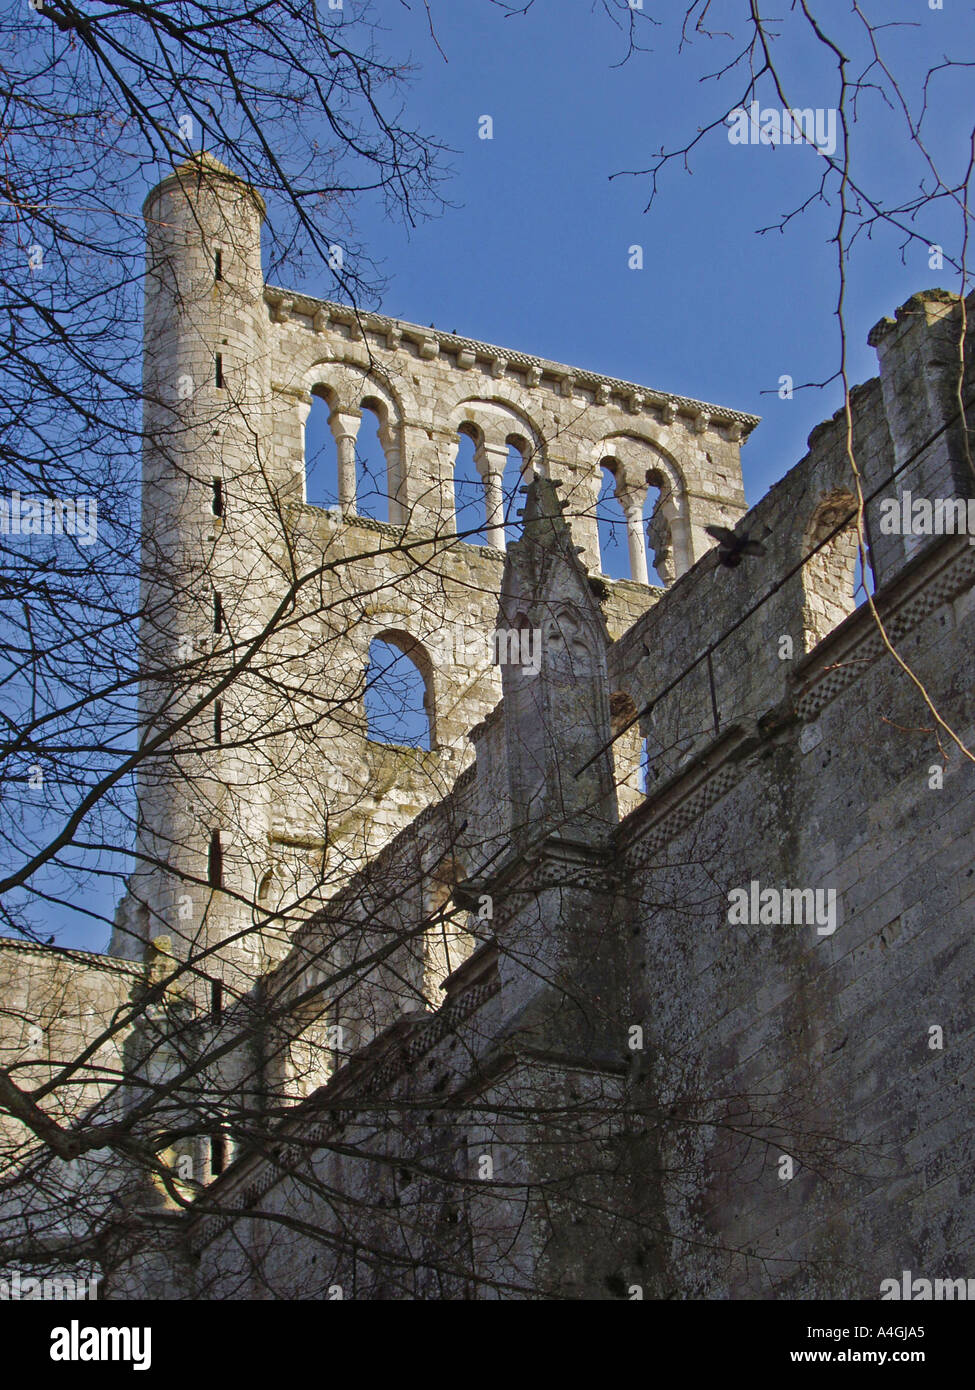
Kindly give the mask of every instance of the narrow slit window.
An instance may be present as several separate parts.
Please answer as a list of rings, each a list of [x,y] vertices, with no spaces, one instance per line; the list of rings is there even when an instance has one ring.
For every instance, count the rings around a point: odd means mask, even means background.
[[[211,509],[213,517],[223,517],[224,513],[224,500],[222,479],[218,477],[212,477],[212,484]]]
[[[225,1170],[227,1157],[227,1145],[226,1136],[222,1134],[216,1134],[211,1137],[210,1148],[210,1164],[211,1172],[214,1177],[219,1176]]]
[[[213,597],[213,629],[215,634],[222,634],[224,629],[224,614],[221,595],[216,592]]]
[[[221,352],[215,355],[215,384],[217,388],[224,388],[223,364],[223,360]]]
[[[222,272],[222,253],[220,249],[216,249],[214,255],[214,277],[215,281],[220,281],[223,279]]]
[[[223,1012],[223,985],[222,981],[211,981],[211,1014],[214,1019],[221,1019]]]
[[[223,888],[223,851],[219,829],[212,829],[211,834],[208,855],[208,884],[214,888]]]
[[[223,702],[219,700],[214,701],[213,722],[214,744],[221,745],[223,741]]]

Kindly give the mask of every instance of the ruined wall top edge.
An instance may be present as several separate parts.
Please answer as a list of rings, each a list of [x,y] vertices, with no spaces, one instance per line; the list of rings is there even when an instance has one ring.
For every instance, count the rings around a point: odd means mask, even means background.
[[[471,338],[267,284],[264,299],[280,322],[293,312],[312,317],[319,315],[362,332],[369,330],[398,342],[403,337],[430,351],[433,346],[438,356],[441,349],[454,353],[467,353],[492,363],[500,363],[554,378],[632,398],[638,404],[667,409],[700,418],[705,417],[717,424],[738,424],[744,441],[759,422],[761,417],[595,372],[546,359]]]

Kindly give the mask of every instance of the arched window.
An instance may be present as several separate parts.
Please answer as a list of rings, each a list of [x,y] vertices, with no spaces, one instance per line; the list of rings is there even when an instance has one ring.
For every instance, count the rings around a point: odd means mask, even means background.
[[[604,439],[599,447],[600,485],[596,509],[602,572],[612,579],[627,578],[644,585],[667,587],[692,565],[685,487],[677,466],[648,440],[630,436]]]
[[[648,470],[646,477],[647,490],[642,512],[641,541],[647,551],[647,564],[649,584],[664,587],[673,580],[673,548],[669,521],[665,517],[663,504],[666,496],[665,481],[656,470]]]
[[[641,763],[645,741],[642,737],[635,704],[631,696],[622,690],[611,695],[610,704],[614,774],[619,812],[622,818],[642,802],[645,791],[645,779],[641,782]]]
[[[305,501],[311,505],[326,508],[337,507],[339,499],[337,446],[334,435],[329,423],[331,408],[329,403],[318,390],[312,392],[312,403],[304,428],[305,486]]]
[[[459,445],[454,470],[455,530],[467,543],[483,545],[487,543],[486,530],[486,505],[484,484],[475,461],[477,443],[473,431],[462,425],[459,432]]]
[[[263,907],[268,907],[271,901],[272,890],[275,881],[275,877],[273,869],[267,869],[262,875],[258,883],[257,890],[257,903]]]
[[[510,437],[506,442],[507,454],[502,483],[506,543],[511,543],[519,538],[521,528],[521,520],[518,513],[525,503],[520,490],[529,481],[532,470],[526,441]]]
[[[383,632],[371,641],[366,676],[365,704],[368,739],[373,742],[427,749],[435,747],[435,718],[431,662],[424,648],[406,633]]]
[[[356,472],[356,513],[382,522],[389,522],[389,481],[387,460],[380,436],[381,424],[378,414],[369,406],[364,404],[360,426],[356,437],[355,450]]]
[[[598,530],[601,572],[608,577],[614,579],[630,578],[630,570],[626,517],[617,495],[618,464],[615,459],[607,458],[600,464],[602,476],[596,509]]]
[[[810,650],[844,620],[866,596],[862,575],[858,575],[858,540],[856,526],[856,500],[848,491],[836,490],[820,501],[804,539],[804,555],[821,545],[803,567],[804,603],[804,630],[806,650]],[[862,593],[858,601],[856,590],[858,583]]]

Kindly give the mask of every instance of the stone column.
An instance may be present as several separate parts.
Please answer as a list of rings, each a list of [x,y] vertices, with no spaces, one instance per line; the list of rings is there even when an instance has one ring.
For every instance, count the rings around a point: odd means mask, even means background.
[[[507,446],[483,443],[475,452],[474,460],[484,484],[485,493],[486,537],[488,545],[503,550],[505,546],[504,505],[502,482],[508,454]]]
[[[297,395],[298,439],[300,443],[300,451],[295,457],[296,468],[294,473],[290,473],[285,485],[291,495],[303,502],[307,502],[307,449],[306,430],[313,399],[310,393],[305,392]],[[288,429],[287,412],[282,412],[284,419],[279,418],[278,429]],[[283,400],[288,401],[296,398],[286,396]]]
[[[338,483],[340,507],[343,513],[354,514],[356,509],[356,479],[355,444],[361,420],[361,412],[357,410],[333,410],[328,419],[336,442],[338,458]]]
[[[646,495],[646,488],[617,486],[616,495],[625,513],[631,575],[634,581],[647,585],[649,581],[646,552],[646,544],[643,528],[643,506]]]
[[[390,427],[389,423],[384,423],[380,428],[379,439],[387,464],[388,511],[389,521],[391,525],[403,525],[405,520],[405,510],[402,497],[403,489],[402,484],[401,451],[399,443],[399,430]]]

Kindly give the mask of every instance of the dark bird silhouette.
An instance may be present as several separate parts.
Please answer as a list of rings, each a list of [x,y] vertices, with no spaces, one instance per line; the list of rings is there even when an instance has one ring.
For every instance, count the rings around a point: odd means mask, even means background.
[[[767,553],[765,546],[749,532],[738,533],[734,530],[718,525],[707,525],[704,530],[718,542],[718,562],[728,568],[737,568],[745,556],[763,556]],[[763,538],[771,532],[765,527],[762,533]]]

